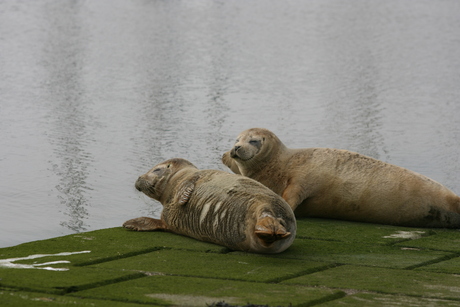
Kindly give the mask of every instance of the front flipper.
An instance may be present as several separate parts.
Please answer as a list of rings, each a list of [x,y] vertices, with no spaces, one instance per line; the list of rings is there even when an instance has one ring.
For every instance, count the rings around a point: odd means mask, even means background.
[[[229,151],[225,153],[224,153],[221,159],[224,165],[225,165],[232,171],[236,174],[241,174],[241,173],[238,166],[236,162],[230,155],[230,151]]]
[[[150,218],[148,217],[138,217],[140,218],[136,218],[126,221],[123,225],[123,227],[136,231],[162,231],[160,230],[167,231],[168,227],[163,220]]]
[[[285,227],[280,223],[279,219],[275,218],[270,215],[266,215],[260,218],[259,218],[256,224],[255,229],[255,234],[267,245],[269,245],[276,241],[289,237],[291,233],[287,231]]]
[[[306,199],[308,195],[304,189],[302,189],[301,185],[290,182],[286,188],[284,190],[281,195],[284,200],[288,203],[293,211]]]
[[[184,182],[179,188],[175,196],[174,201],[176,203],[179,205],[185,205],[189,200],[195,188],[195,182],[198,180],[199,176],[195,176],[190,179]]]

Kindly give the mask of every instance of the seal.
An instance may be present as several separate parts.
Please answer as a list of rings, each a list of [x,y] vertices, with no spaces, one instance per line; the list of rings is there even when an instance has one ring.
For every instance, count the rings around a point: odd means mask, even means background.
[[[124,223],[123,227],[138,231],[149,231],[162,230],[225,246],[231,249],[257,253],[279,253],[287,249],[293,242],[296,232],[296,222],[294,214],[289,205],[279,196],[261,184],[249,178],[217,170],[200,170],[187,160],[176,158],[158,164],[145,174],[139,177],[135,184],[136,189],[150,197],[162,203],[163,207],[160,219],[141,217],[129,220]]]
[[[460,228],[460,197],[441,184],[427,177],[404,168],[353,152],[345,150],[322,148],[291,149],[286,147],[275,134],[266,129],[254,128],[241,132],[231,150],[223,154],[222,162],[234,172],[251,178],[263,184],[285,199],[294,211],[296,217],[319,217],[413,227]]]

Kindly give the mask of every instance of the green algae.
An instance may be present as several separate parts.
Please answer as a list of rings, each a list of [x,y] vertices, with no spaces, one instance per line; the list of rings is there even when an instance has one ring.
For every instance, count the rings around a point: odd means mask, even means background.
[[[421,306],[429,306],[433,307],[438,306],[460,306],[458,301],[442,299],[415,297],[403,295],[387,295],[375,293],[358,293],[356,294],[352,294],[342,298],[319,305],[324,307],[347,306],[357,307],[378,306],[414,306],[412,307]]]
[[[439,251],[416,249],[408,249],[398,246],[376,245],[356,243],[352,244],[344,242],[336,242],[316,240],[297,239],[291,249],[278,256],[284,258],[301,259],[307,261],[319,261],[328,263],[349,264],[394,268],[404,268],[431,261],[451,255],[452,253]]]
[[[292,286],[273,284],[247,282],[205,278],[165,276],[156,275],[151,277],[123,282],[100,288],[83,291],[74,295],[82,295],[88,297],[96,298],[113,297],[119,300],[136,301],[146,303],[162,299],[164,304],[179,304],[185,298],[189,299],[184,306],[205,306],[223,300],[227,303],[244,305],[249,302],[261,305],[267,304],[273,306],[289,306],[291,303],[293,306],[302,305],[312,301],[326,299],[332,295],[340,295],[341,292],[336,290],[308,288],[301,286]]]
[[[445,261],[435,262],[437,263],[428,264],[425,266],[417,268],[415,268],[416,271],[420,271],[435,272],[442,273],[455,274],[460,275],[460,255],[456,254],[454,259],[446,259]]]
[[[175,250],[160,250],[153,252],[115,261],[108,262],[92,266],[91,267],[102,269],[121,269],[135,271],[142,271],[154,274],[163,274],[215,278],[267,282],[275,281],[279,279],[284,279],[289,276],[296,276],[308,270],[314,271],[318,268],[326,266],[321,262],[301,261],[294,259],[281,259],[274,257],[243,253],[239,254],[214,254]]]
[[[460,253],[460,230],[438,229],[431,230],[435,235],[430,236],[421,238],[417,240],[413,240],[400,243],[396,244],[399,246],[409,247],[430,249],[444,251],[449,251],[453,252]]]
[[[323,240],[337,242],[368,244],[389,245],[410,240],[412,237],[394,236],[401,232],[409,232],[417,235],[417,238],[426,237],[434,233],[434,230],[423,228],[414,228],[374,224],[363,223],[335,220],[308,218],[297,220],[298,229],[297,234],[298,239],[299,238]]]
[[[204,306],[224,301],[229,306],[243,306],[249,303],[262,306],[309,306],[313,305],[336,306],[426,305],[441,306],[460,305],[459,230],[419,229],[320,219],[298,220],[298,236],[291,247],[281,254],[267,255],[231,251],[224,247],[165,232],[133,232],[119,227],[71,235],[0,249],[0,298],[3,306],[42,306],[67,304],[106,306],[133,306],[137,305],[166,306]],[[44,270],[46,266],[57,270]],[[8,267],[5,263],[15,264]]]
[[[284,281],[283,284],[292,284],[310,286],[323,286],[331,288],[344,289],[354,289],[357,291],[372,291],[381,293],[440,298],[460,300],[460,275],[455,275],[415,271],[409,270],[389,269],[360,266],[344,265],[325,271],[311,274]]]

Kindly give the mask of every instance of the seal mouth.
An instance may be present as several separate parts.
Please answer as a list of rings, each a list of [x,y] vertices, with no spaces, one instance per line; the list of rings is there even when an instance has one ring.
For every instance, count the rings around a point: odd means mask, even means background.
[[[140,177],[139,177],[135,184],[135,187],[138,191],[143,193],[150,197],[152,197],[157,194],[155,192],[156,182],[150,185],[146,180]]]
[[[240,159],[240,158],[237,154],[237,153],[232,150],[231,155],[230,153],[231,158],[236,159]]]
[[[241,157],[238,152],[241,147],[242,146],[235,146],[230,152],[230,154],[231,158],[236,159],[242,161],[247,161],[251,160],[254,156],[249,156],[251,157],[245,158]]]
[[[234,158],[235,159],[245,162],[252,160],[254,157],[254,156],[249,157],[244,159],[244,158],[241,157],[236,155]]]
[[[232,158],[239,158],[237,151],[240,147],[239,146],[237,147],[233,147],[230,152],[231,159]]]

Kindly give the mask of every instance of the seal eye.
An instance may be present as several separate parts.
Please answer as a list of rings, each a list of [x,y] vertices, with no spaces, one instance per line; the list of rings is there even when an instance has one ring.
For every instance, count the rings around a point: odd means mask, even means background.
[[[250,139],[249,144],[254,145],[256,145],[260,142],[257,140],[251,140]]]

